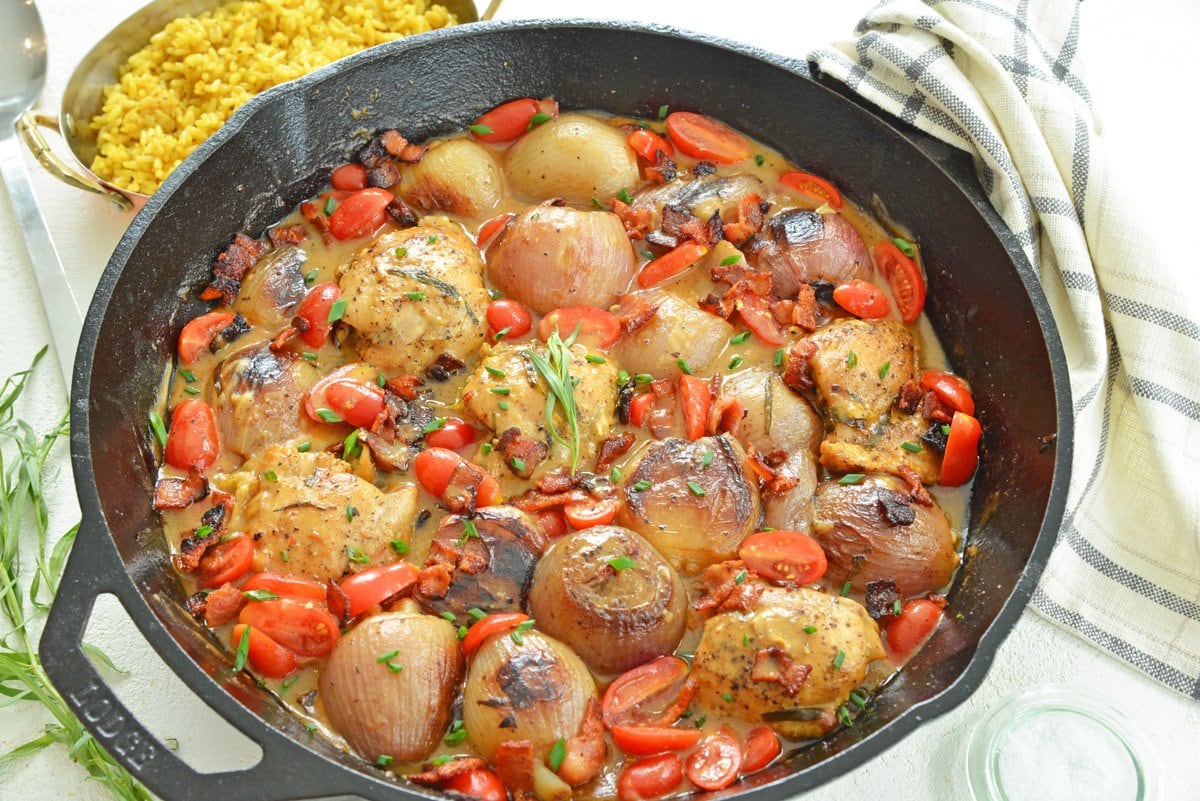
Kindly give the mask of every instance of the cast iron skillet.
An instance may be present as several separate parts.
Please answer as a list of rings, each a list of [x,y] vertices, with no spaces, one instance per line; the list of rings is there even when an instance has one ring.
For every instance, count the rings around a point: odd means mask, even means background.
[[[168,179],[127,230],[100,281],[78,350],[72,403],[71,448],[84,522],[40,647],[51,680],[99,741],[151,789],[164,798],[218,798],[226,801],[359,796],[368,799],[436,798],[434,791],[388,782],[366,763],[306,734],[275,697],[232,671],[225,649],[182,608],[185,592],[172,569],[162,529],[150,503],[156,462],[144,421],[158,403],[180,325],[204,309],[187,290],[205,282],[212,258],[238,229],[258,234],[326,181],[330,169],[356,148],[362,128],[398,127],[413,140],[463,128],[483,111],[513,97],[554,95],[566,109],[593,108],[653,115],[661,104],[707,112],[776,147],[793,160],[836,181],[847,196],[869,204],[874,197],[920,241],[928,274],[930,316],[957,370],[970,378],[985,431],[983,463],[975,484],[970,525],[973,546],[950,594],[952,614],[911,664],[886,687],[856,724],[788,757],[722,794],[772,801],[812,788],[877,755],[928,719],[957,706],[977,687],[1036,584],[1061,521],[1072,444],[1069,393],[1060,341],[1035,276],[974,185],[968,159],[909,130],[906,137],[876,116],[810,79],[806,66],[742,46],[660,28],[612,23],[529,23],[453,28],[376,48],[254,99]],[[198,775],[155,739],[123,708],[80,649],[82,633],[97,595],[114,593],[163,659],[202,699],[263,748],[263,760],[247,771]],[[1055,434],[1058,444],[1047,449],[1040,438]]]

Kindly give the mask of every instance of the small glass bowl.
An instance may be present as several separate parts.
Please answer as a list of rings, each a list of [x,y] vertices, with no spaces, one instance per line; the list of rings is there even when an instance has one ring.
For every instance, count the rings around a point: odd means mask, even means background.
[[[968,781],[974,801],[1152,801],[1158,799],[1152,767],[1152,751],[1127,719],[1101,699],[1069,688],[1050,686],[1017,696],[979,723],[970,736],[967,753]]]

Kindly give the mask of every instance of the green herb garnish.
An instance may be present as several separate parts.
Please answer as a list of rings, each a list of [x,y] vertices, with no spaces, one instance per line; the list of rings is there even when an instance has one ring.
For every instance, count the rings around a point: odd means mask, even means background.
[[[243,670],[246,664],[248,656],[250,641],[250,626],[245,626],[242,633],[237,650],[233,668],[235,672],[239,672]]]
[[[729,342],[733,345],[740,345],[745,343],[751,335],[751,331],[744,331],[737,334],[730,338]]]
[[[845,659],[845,652],[839,649],[835,658],[833,661],[833,667],[836,669],[841,670],[843,664]]]
[[[158,412],[151,410],[148,414],[149,422],[152,432],[158,441],[161,447],[165,448],[167,441],[167,433],[164,422],[161,416]]]
[[[264,601],[275,600],[279,598],[277,594],[268,589],[262,588],[243,592],[243,596],[254,601]]]
[[[603,357],[589,353],[585,357],[588,362],[596,364],[602,364],[606,363],[606,359]]]
[[[857,366],[858,361],[857,354],[852,349],[848,354],[846,359],[846,363],[848,367],[853,368]]]
[[[727,703],[733,703],[733,695],[727,692],[722,694],[723,700]]]
[[[392,660],[400,653],[398,649],[380,655],[376,660],[377,663],[384,663],[388,662]]]
[[[371,560],[360,548],[353,546],[346,546],[345,551],[349,560],[359,564],[369,564]]]
[[[311,441],[307,441],[300,443],[297,447],[297,451],[301,453],[307,452],[311,449],[312,445]]]
[[[730,266],[736,263],[740,260],[740,255],[730,255],[721,260],[720,265],[723,266]]]
[[[439,417],[431,420],[422,427],[422,432],[425,434],[429,434],[439,430],[445,427],[447,419],[443,417]]]
[[[426,299],[426,292],[414,291],[412,292],[406,292],[405,295],[408,300],[413,301],[418,301]]]
[[[343,316],[348,302],[342,298],[331,305],[327,318],[327,322],[332,324],[340,320]]]
[[[786,351],[782,348],[775,350],[773,361],[774,366],[778,368],[783,365]]]
[[[696,482],[690,480],[685,483],[692,494],[698,497],[704,497],[706,494],[705,490]]]
[[[531,131],[534,127],[539,126],[551,120],[553,117],[549,114],[542,112],[537,112],[530,119],[530,121],[527,127],[527,131]]]
[[[640,480],[633,485],[633,490],[639,492],[645,491],[653,486],[652,482],[648,480]]]
[[[268,469],[262,473],[264,479],[274,482],[278,480],[278,476],[276,472],[272,469]]]
[[[634,560],[626,556],[620,556],[608,560],[608,565],[618,572],[631,568],[635,565]]]
[[[910,441],[906,441],[901,443],[900,447],[905,450],[914,453],[920,452],[922,448],[920,444]]]
[[[878,374],[879,378],[882,379],[886,378],[890,370],[890,361],[886,361],[879,369]]]
[[[571,354],[570,349],[579,331],[579,326],[565,342],[561,339],[557,330],[552,332],[546,343],[548,357],[530,349],[522,352],[548,386],[545,414],[546,424],[553,438],[567,448],[571,456],[571,474],[575,473],[578,467],[580,444],[579,421],[574,392],[575,383],[569,371]],[[554,413],[557,406],[561,406],[563,415],[567,422],[569,439],[560,432],[554,421]]]
[[[744,583],[748,574],[746,569],[742,569],[735,575],[734,579],[734,583],[737,585]]]
[[[471,132],[472,133],[478,136],[492,135],[494,132],[492,128],[484,124],[473,124],[468,127]]]
[[[744,362],[744,357],[739,354],[732,357],[728,364],[727,369],[732,370],[736,369],[741,366]]]
[[[658,112],[658,119],[664,119],[668,116],[669,112],[669,104],[664,104],[659,107]]]
[[[406,555],[410,552],[410,548],[407,543],[399,539],[392,539],[389,544],[393,551],[399,555]]]
[[[895,237],[891,240],[895,246],[906,256],[910,258],[914,256],[916,252],[916,250],[913,244],[899,237]]]
[[[323,210],[325,215],[327,216],[331,215],[334,210],[336,206],[335,200],[331,194],[327,199],[324,205]]]
[[[560,737],[554,743],[550,751],[548,760],[550,768],[555,772],[559,769],[565,758],[566,752],[565,739]]]
[[[317,409],[317,414],[323,422],[335,423],[342,422],[342,418],[340,416],[330,409],[325,408]]]
[[[489,365],[485,365],[485,370],[492,376],[498,378],[505,378],[507,374],[503,370],[493,367]]]
[[[676,360],[677,367],[685,374],[690,376],[695,374],[694,373],[686,361],[686,360],[681,357]]]

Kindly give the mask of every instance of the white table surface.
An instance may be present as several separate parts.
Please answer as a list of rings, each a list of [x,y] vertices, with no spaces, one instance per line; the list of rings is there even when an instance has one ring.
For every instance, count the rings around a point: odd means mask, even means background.
[[[1200,705],[1167,689],[1027,610],[997,655],[993,669],[974,696],[955,710],[927,724],[870,763],[804,797],[814,801],[883,798],[895,801],[969,799],[964,767],[966,738],[974,726],[1010,696],[1048,684],[1067,684],[1104,696],[1154,741],[1155,775],[1165,801],[1200,798],[1200,773],[1194,769],[1200,729]],[[1112,160],[1124,175],[1131,206],[1156,218],[1151,229],[1171,259],[1194,258],[1194,246],[1168,248],[1168,237],[1194,236],[1199,167],[1195,158],[1195,47],[1200,38],[1200,4],[1195,0],[1090,0],[1084,4],[1081,49],[1090,69],[1090,84]],[[609,0],[603,6],[548,0],[507,0],[499,18],[602,16],[668,23],[747,41],[798,57],[814,46],[846,36],[871,2],[867,0],[705,2]],[[225,770],[255,763],[257,749],[184,691],[180,681],[156,659],[116,604],[101,601],[88,634],[131,674],[113,679],[119,694],[158,736],[178,739],[180,755],[202,771]],[[30,160],[35,190],[76,294],[87,299],[129,219],[96,197],[68,188],[47,176]],[[0,324],[0,377],[24,367],[50,334],[8,199],[0,196],[0,287],[7,298]],[[40,107],[55,114],[72,67],[106,31],[141,5],[139,0],[38,0],[49,36],[50,74]],[[110,797],[58,748],[0,769],[0,796],[11,801],[68,797],[98,801]],[[21,406],[21,414],[47,428],[66,404],[60,376],[48,359]],[[0,753],[39,734],[46,720],[33,705],[20,705],[0,710]],[[64,447],[53,462],[58,474],[49,484],[53,532],[65,530],[78,516]]]

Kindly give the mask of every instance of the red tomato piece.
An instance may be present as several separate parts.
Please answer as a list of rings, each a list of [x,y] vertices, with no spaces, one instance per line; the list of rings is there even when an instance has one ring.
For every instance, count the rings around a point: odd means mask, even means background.
[[[480,507],[494,505],[503,501],[498,482],[494,477],[474,465],[474,470],[467,470],[473,465],[456,452],[444,448],[432,447],[417,454],[414,460],[414,471],[418,481],[427,492],[437,498],[442,498],[454,480],[469,472],[473,476],[477,476],[476,505]]]
[[[476,440],[477,434],[474,428],[459,418],[447,418],[442,428],[427,434],[425,440],[429,446],[443,448],[451,450],[458,450],[471,444]]]
[[[630,134],[627,140],[631,148],[643,159],[652,165],[657,164],[657,154],[660,150],[667,158],[674,158],[675,150],[669,141],[656,133],[645,129],[638,129]]]
[[[214,588],[236,580],[249,571],[253,562],[254,553],[253,542],[249,536],[241,535],[211,547],[200,560],[198,568],[199,578],[198,586],[202,589]]]
[[[967,415],[974,415],[975,405],[969,387],[963,379],[952,374],[938,371],[926,370],[920,376],[920,386],[927,391],[933,391],[939,400],[954,411],[961,412]]]
[[[875,245],[874,252],[876,265],[889,283],[903,322],[911,323],[918,319],[923,310],[926,296],[926,284],[919,268],[894,243],[885,241]]]
[[[978,462],[978,444],[982,433],[979,421],[971,415],[956,411],[951,421],[949,434],[943,457],[938,483],[945,486],[960,486],[970,480],[976,469]]]
[[[614,344],[619,339],[621,331],[620,324],[612,314],[600,308],[591,306],[576,306],[557,309],[550,312],[539,322],[538,335],[545,342],[554,330],[558,331],[560,338],[566,340],[579,328],[577,341],[601,349],[606,349]]]
[[[942,616],[942,606],[928,599],[914,599],[904,604],[900,615],[887,626],[887,645],[895,661],[902,661],[910,656],[932,633]]]
[[[641,428],[646,422],[649,412],[654,408],[655,402],[655,395],[651,392],[644,392],[633,397],[630,402],[629,409],[629,421],[630,425]]]
[[[242,591],[266,590],[280,597],[300,601],[317,601],[324,602],[326,595],[326,588],[319,583],[298,577],[267,572],[253,574],[242,586]]]
[[[296,308],[295,315],[307,322],[307,328],[301,332],[301,338],[309,347],[318,348],[322,346],[332,326],[328,319],[333,304],[340,299],[340,289],[336,283],[326,282],[313,287]]]
[[[688,778],[698,787],[705,790],[716,790],[725,788],[734,782],[737,778],[742,766],[742,746],[736,735],[727,726],[722,726],[719,730],[707,736],[700,744],[697,750],[690,755],[686,764]]]
[[[671,139],[682,152],[694,158],[726,164],[731,164],[744,160],[753,154],[753,146],[744,136],[719,121],[698,113],[679,111],[667,115],[667,128]]]
[[[602,700],[602,713],[605,724],[609,728],[622,723],[647,723],[666,727],[676,722],[685,709],[694,691],[685,686],[689,668],[685,661],[675,656],[663,656],[627,671],[612,682],[605,691]]]
[[[747,736],[743,755],[742,772],[747,773],[753,773],[769,765],[781,753],[782,748],[777,735],[768,726],[758,726],[750,731]]]
[[[372,233],[387,221],[386,207],[395,199],[391,192],[380,188],[368,187],[351,194],[335,208],[329,218],[330,232],[336,239],[345,240],[365,236]]]
[[[528,333],[532,327],[532,314],[524,305],[517,301],[508,299],[502,299],[491,302],[488,306],[486,312],[489,340],[494,340],[499,331],[508,329],[502,338],[511,340],[521,337]]]
[[[311,419],[320,422],[334,422],[324,420],[320,413],[324,410],[333,412],[343,421],[353,426],[369,428],[386,406],[384,391],[374,384],[350,376],[360,368],[352,364],[337,369],[323,377],[307,391],[304,401],[305,411]]]
[[[755,532],[744,539],[739,549],[739,556],[749,568],[768,580],[776,583],[802,585],[811,583],[819,579],[827,570],[827,558],[819,543],[812,537],[799,531],[781,530]]]
[[[478,247],[484,248],[491,239],[516,216],[512,213],[505,213],[492,218],[482,224],[478,230],[476,239]]]
[[[529,619],[526,614],[515,613],[498,613],[489,615],[471,625],[466,636],[462,641],[463,654],[470,657],[487,639],[496,634],[502,633],[514,628]]]
[[[566,519],[563,513],[554,509],[548,509],[537,512],[536,516],[539,526],[548,538],[554,539],[563,536],[568,533],[569,529]]]
[[[199,357],[200,353],[209,347],[217,333],[229,325],[235,317],[234,313],[218,312],[210,312],[193,319],[184,326],[180,334],[178,344],[179,360],[185,364],[192,364]]]
[[[643,758],[625,766],[622,770],[617,782],[617,794],[619,801],[643,801],[660,797],[674,791],[683,781],[683,763],[675,753],[666,753],[660,755]]]
[[[219,443],[215,416],[211,408],[203,400],[189,399],[178,404],[172,412],[170,429],[164,452],[166,463],[183,471],[193,466],[204,471],[215,462],[219,454]]]
[[[244,624],[236,624],[232,631],[232,643],[235,649],[239,648],[245,631],[249,630],[247,657],[250,664],[256,672],[269,678],[282,678],[295,671],[298,665],[295,653],[277,643],[261,631]]]
[[[361,190],[367,188],[368,174],[366,169],[363,165],[356,163],[346,163],[333,170],[330,180],[332,187],[336,190],[350,192]]]
[[[784,344],[786,340],[779,324],[771,313],[767,300],[756,295],[748,294],[741,298],[741,305],[738,310],[743,320],[757,339],[765,344],[776,347]]]
[[[618,499],[614,496],[588,503],[568,504],[563,507],[563,513],[567,521],[573,529],[580,530],[601,525],[607,525],[615,519],[619,505]]]
[[[637,278],[638,285],[644,288],[654,286],[670,279],[682,273],[695,264],[709,252],[709,248],[693,241],[687,241],[677,246],[665,254],[647,263],[642,269]]]
[[[876,319],[884,317],[888,314],[890,307],[885,294],[875,284],[857,279],[852,279],[837,286],[833,291],[833,298],[843,309],[860,318],[867,319]]]
[[[454,776],[441,784],[441,789],[455,792],[482,801],[507,801],[508,797],[507,789],[497,774],[488,768],[479,768],[474,770]]]
[[[683,729],[671,727],[647,726],[635,726],[620,724],[612,728],[614,741],[625,753],[637,756],[653,755],[667,751],[680,751],[690,749],[698,743],[702,734],[697,728]]]
[[[538,101],[531,98],[521,98],[504,103],[481,115],[475,122],[471,130],[472,135],[482,141],[491,143],[506,142],[519,138],[529,129],[533,116],[541,111]],[[482,128],[490,129],[490,132],[482,132]]]
[[[838,209],[843,208],[844,202],[839,191],[828,181],[815,175],[802,172],[787,172],[780,176],[779,182],[785,186],[820,200],[832,207]]]
[[[398,562],[393,564],[369,569],[351,575],[342,580],[339,586],[349,601],[348,618],[355,618],[371,608],[405,592],[416,582],[419,570],[409,562]]]
[[[304,602],[281,598],[277,600],[248,603],[239,614],[238,622],[249,625],[261,631],[277,643],[301,656],[317,657],[326,655],[331,652],[341,633],[336,620],[327,610],[318,607],[311,602]]]
[[[708,418],[712,400],[709,391],[709,383],[703,379],[685,374],[680,377],[679,385],[680,397],[684,416],[685,436],[690,442],[703,437],[707,428]]]

